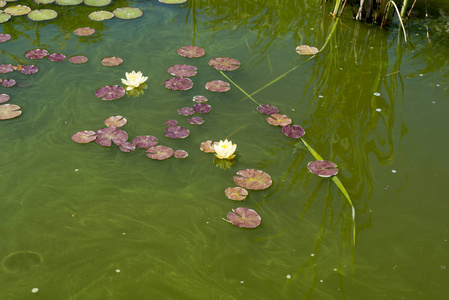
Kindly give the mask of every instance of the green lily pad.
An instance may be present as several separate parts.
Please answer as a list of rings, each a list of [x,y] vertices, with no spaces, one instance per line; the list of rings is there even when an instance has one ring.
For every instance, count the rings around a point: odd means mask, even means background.
[[[58,15],[59,14],[55,11],[50,9],[42,9],[38,10],[34,10],[28,13],[27,17],[32,20],[35,21],[42,21],[55,19]]]
[[[99,7],[109,5],[111,2],[111,0],[84,0],[84,3],[85,5]]]
[[[271,186],[272,180],[270,176],[266,173],[262,171],[253,169],[248,169],[244,170],[241,170],[236,173],[241,176],[234,176],[234,182],[239,186],[247,189],[254,190],[262,190],[267,188]]]
[[[50,4],[56,1],[54,0],[34,0],[35,3],[40,4]]]
[[[91,20],[96,21],[101,21],[110,19],[114,17],[114,14],[108,11],[95,11],[91,13],[88,16]]]
[[[159,0],[159,2],[166,4],[179,4],[184,3],[188,0]]]
[[[0,106],[0,120],[5,120],[14,118],[20,116],[22,112],[20,106],[12,104],[3,104],[1,105]]]
[[[6,4],[7,3],[3,0],[0,0],[0,7],[4,7]]]
[[[69,6],[78,5],[82,3],[84,1],[82,0],[55,0],[56,3],[63,6]]]
[[[143,14],[143,12],[138,8],[127,7],[123,7],[121,8],[117,8],[113,10],[113,13],[117,18],[122,19],[134,19],[142,16]]]
[[[10,6],[4,9],[4,12],[9,14],[12,16],[20,16],[28,14],[31,10],[31,8],[27,6],[23,5],[19,5],[15,6]]]
[[[11,17],[12,16],[8,14],[3,11],[0,10],[0,23],[3,23],[8,21]]]
[[[242,228],[254,228],[260,225],[261,221],[261,217],[254,210],[243,207],[239,207],[231,210],[233,211],[229,213],[228,213],[226,221],[238,227]]]

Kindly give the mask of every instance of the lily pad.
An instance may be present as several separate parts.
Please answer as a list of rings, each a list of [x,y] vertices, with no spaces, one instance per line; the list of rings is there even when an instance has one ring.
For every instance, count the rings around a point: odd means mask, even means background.
[[[193,82],[189,78],[179,77],[176,77],[169,79],[164,82],[164,86],[168,89],[175,90],[188,90],[192,88],[193,86]]]
[[[0,103],[4,103],[8,101],[10,98],[11,97],[7,94],[0,94]]]
[[[0,64],[0,74],[4,74],[9,73],[13,71],[14,71],[14,66],[11,64]]]
[[[55,62],[59,62],[65,60],[66,58],[67,57],[63,54],[58,53],[54,53],[50,55],[49,54],[48,59]]]
[[[116,85],[113,86],[109,85],[108,86],[102,87],[96,91],[96,95],[97,97],[102,99],[103,100],[114,100],[123,97],[125,93],[125,89],[123,87]]]
[[[272,114],[267,118],[267,122],[272,125],[275,126],[284,126],[288,125],[292,123],[292,121],[288,116],[279,114]]]
[[[189,155],[188,154],[185,150],[178,150],[174,151],[174,156],[177,158],[185,158]]]
[[[266,115],[277,114],[279,113],[279,111],[277,107],[267,104],[266,104],[259,106],[257,109],[259,112]]]
[[[157,160],[164,160],[170,158],[173,154],[174,153],[172,149],[168,147],[160,145],[152,147],[151,147],[146,150],[146,155],[151,158]]]
[[[261,217],[254,210],[243,207],[239,207],[231,210],[233,211],[229,213],[228,213],[226,222],[227,221],[238,227],[243,228],[254,228],[260,225],[261,223]]]
[[[226,92],[230,90],[230,84],[224,81],[218,80],[214,80],[216,81],[211,81],[207,83],[206,82],[205,88],[210,91],[215,92]]]
[[[50,9],[41,9],[37,10],[34,10],[28,13],[27,16],[30,19],[34,21],[43,21],[55,19],[58,15],[59,14],[55,11]]]
[[[200,96],[194,96],[193,99],[194,102],[201,103],[207,102],[209,100],[206,97],[202,96],[198,95]]]
[[[96,132],[88,130],[84,130],[86,131],[81,131],[76,133],[72,136],[72,140],[77,143],[87,143],[91,142],[95,140],[97,136],[96,137]]]
[[[106,6],[110,4],[111,2],[111,0],[84,0],[84,4],[88,6],[93,6],[97,7]]]
[[[206,114],[206,113],[210,112],[211,108],[211,106],[207,104],[203,103],[199,103],[195,105],[194,104],[193,110],[194,108],[195,112],[202,114]]]
[[[95,33],[95,29],[88,27],[81,27],[83,28],[78,28],[74,30],[74,33],[79,36],[89,36]]]
[[[38,67],[37,67],[34,65],[25,65],[27,66],[23,66],[20,70],[22,73],[28,75],[37,73],[39,71]]]
[[[114,16],[120,19],[134,19],[142,16],[143,14],[142,10],[138,9],[140,8],[127,7],[123,7],[121,8],[117,8],[113,10],[113,14],[116,15]]]
[[[123,59],[113,56],[115,57],[106,57],[101,60],[101,63],[105,66],[117,66],[123,63]]]
[[[103,128],[98,130],[96,133],[97,137],[95,141],[98,145],[103,146],[111,146],[112,142],[117,145],[120,145],[126,142],[128,138],[128,134],[124,131],[120,129],[113,127],[106,127],[108,128]]]
[[[22,112],[20,106],[13,104],[3,104],[1,105],[0,106],[0,120],[5,120],[14,118],[20,116]]]
[[[195,66],[184,64],[179,64],[169,67],[167,70],[168,73],[174,76],[181,77],[191,77],[196,75],[197,73],[197,69]]]
[[[56,1],[54,0],[34,0],[35,3],[40,4],[50,4]]]
[[[208,64],[213,68],[217,70],[224,71],[232,71],[237,69],[240,67],[240,63],[237,59],[225,57],[217,57],[219,58],[214,58],[209,61]]]
[[[215,153],[215,150],[214,145],[218,144],[217,142],[213,143],[211,140],[207,140],[209,141],[202,142],[200,146],[200,150],[206,153]]]
[[[180,55],[184,57],[193,58],[197,58],[201,57],[205,55],[205,50],[197,46],[184,46],[178,49],[177,48],[177,53]]]
[[[85,56],[81,55],[77,55],[69,57],[69,61],[72,63],[77,64],[82,64],[87,62],[88,60],[89,59]]]
[[[178,123],[176,120],[169,120],[165,122],[165,125],[168,127],[176,126]]]
[[[12,16],[20,16],[28,14],[31,10],[31,8],[27,6],[23,5],[18,5],[14,6],[10,6],[4,9],[4,12],[11,15]]]
[[[3,23],[7,22],[11,17],[11,15],[0,10],[0,24]]]
[[[316,47],[312,47],[307,45],[301,45],[296,47],[296,52],[301,55],[314,55],[318,53],[319,51]]]
[[[321,177],[330,177],[336,175],[338,172],[337,165],[332,162],[321,160],[316,160],[318,161],[313,161],[308,163],[308,168],[310,172]]]
[[[230,187],[225,190],[225,194],[228,198],[232,200],[241,201],[245,199],[248,194],[248,192],[246,189],[239,187]]]
[[[124,126],[127,122],[127,119],[122,116],[112,116],[108,118],[104,121],[104,124],[108,127],[120,127]]]
[[[101,21],[110,19],[114,17],[114,15],[112,12],[106,11],[95,11],[91,13],[88,16],[91,20],[96,21]]]
[[[1,82],[1,86],[6,87],[11,87],[15,85],[16,85],[16,81],[13,79],[3,79]]]
[[[82,0],[55,0],[56,3],[63,6],[72,6],[81,4],[84,1]]]
[[[166,128],[164,134],[168,137],[175,139],[177,139],[186,138],[188,135],[189,137],[190,132],[189,130],[180,126],[174,126]]]
[[[179,4],[184,3],[188,0],[159,0],[159,2],[166,4]]]
[[[158,144],[158,140],[156,137],[149,135],[144,135],[142,136],[138,136],[133,139],[132,144],[139,148],[148,148],[156,146]]]
[[[287,125],[282,128],[282,132],[287,136],[291,138],[301,138],[305,133],[304,129],[301,126],[297,125]]]
[[[193,117],[189,119],[188,118],[188,123],[189,123],[193,125],[200,125],[204,123],[204,119],[203,119],[200,117]]]
[[[49,55],[49,53],[47,50],[43,49],[36,49],[28,51],[25,54],[26,57],[30,59],[41,59]]]
[[[270,176],[266,173],[262,171],[253,169],[248,169],[244,170],[241,170],[236,173],[241,176],[234,176],[234,182],[239,186],[247,189],[254,190],[262,190],[267,188],[271,186],[272,180]]]
[[[0,43],[6,42],[7,41],[11,39],[11,35],[2,33],[0,33]]]
[[[179,115],[188,116],[192,115],[196,112],[195,111],[193,108],[189,107],[185,107],[183,108],[177,110],[179,111],[177,111]]]
[[[122,152],[130,152],[135,150],[136,148],[136,146],[131,143],[127,142],[124,143],[119,146],[119,147]]]

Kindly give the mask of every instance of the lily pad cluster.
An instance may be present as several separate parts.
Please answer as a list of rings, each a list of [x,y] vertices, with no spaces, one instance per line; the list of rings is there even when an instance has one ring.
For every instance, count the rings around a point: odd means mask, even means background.
[[[28,75],[37,73],[40,70],[34,65],[19,65],[15,66],[11,64],[0,64],[0,74],[4,74],[9,73],[15,71],[19,71],[24,74]]]
[[[49,9],[41,9],[33,10],[29,7],[25,5],[14,5],[6,7],[3,11],[0,11],[0,23],[4,23],[11,19],[11,17],[22,16],[27,15],[28,18],[33,21],[42,21],[55,19],[58,15],[56,11]]]
[[[128,7],[120,7],[122,8],[117,8],[112,11],[107,11],[103,10],[95,11],[89,14],[88,16],[91,20],[96,21],[102,21],[111,19],[115,17],[119,19],[133,19],[141,17],[143,14],[142,10],[138,8]]]

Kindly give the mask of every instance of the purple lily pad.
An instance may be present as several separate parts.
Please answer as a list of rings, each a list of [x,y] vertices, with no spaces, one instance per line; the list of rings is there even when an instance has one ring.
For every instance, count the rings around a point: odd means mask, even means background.
[[[261,217],[254,210],[243,207],[239,207],[231,210],[233,211],[229,213],[228,213],[226,222],[227,221],[238,227],[242,228],[254,228],[260,225],[261,223]]]
[[[133,139],[132,144],[139,148],[148,148],[156,146],[158,144],[158,140],[156,137],[149,135],[144,135],[142,136],[138,136]]]
[[[174,76],[181,77],[191,77],[196,75],[197,73],[197,69],[195,66],[184,64],[177,64],[179,65],[175,65],[168,68],[167,72],[170,74]]]
[[[211,140],[207,140],[209,141],[202,142],[200,146],[200,150],[206,153],[215,153],[215,150],[214,145],[219,143],[215,142],[214,144]]]
[[[152,147],[151,147],[146,150],[146,155],[151,158],[157,160],[164,160],[170,158],[173,154],[174,153],[172,149],[168,147],[160,145]]]
[[[226,92],[230,90],[230,84],[224,81],[218,80],[214,80],[216,81],[211,81],[207,83],[206,82],[205,88],[210,91],[215,92]]]
[[[120,127],[124,126],[127,122],[127,119],[122,116],[112,116],[108,118],[104,121],[104,122],[107,127]]]
[[[185,150],[178,150],[174,151],[174,156],[177,158],[185,158],[189,155],[188,154]]]
[[[292,121],[288,116],[279,114],[272,114],[267,118],[267,122],[272,125],[275,126],[284,126],[288,125],[292,123]]]
[[[114,100],[123,97],[125,93],[125,89],[123,87],[116,85],[113,86],[109,85],[108,86],[102,87],[96,91],[96,95],[97,97],[102,99],[103,100]]]
[[[98,130],[96,133],[97,137],[96,139],[96,143],[101,146],[111,146],[112,142],[118,146],[126,142],[128,138],[128,134],[124,131],[120,129],[113,127],[106,127],[108,128],[103,128]]]
[[[177,49],[177,53],[182,56],[184,57],[193,58],[197,58],[201,57],[205,55],[205,50],[197,46],[184,46],[181,48]]]
[[[225,194],[228,198],[232,200],[241,201],[245,199],[248,194],[248,192],[246,189],[239,187],[230,187],[225,190]]]
[[[179,77],[176,77],[169,79],[164,82],[164,86],[168,89],[175,90],[188,90],[192,88],[193,86],[193,82],[189,78]]]
[[[330,177],[336,175],[338,172],[337,165],[332,162],[321,160],[316,160],[318,161],[313,161],[308,163],[308,168],[310,172],[321,177]]]
[[[193,108],[189,107],[185,107],[183,108],[177,110],[179,111],[177,111],[179,115],[188,116],[189,116],[195,113],[195,110]]]
[[[297,125],[287,125],[282,128],[282,130],[283,134],[291,138],[301,138],[305,133],[304,129],[301,126]]]
[[[11,87],[15,85],[16,85],[16,81],[13,79],[4,79],[1,81],[1,85],[4,87]]]
[[[102,59],[101,63],[105,66],[117,66],[123,63],[123,59],[113,56],[115,57],[106,57]]]
[[[27,66],[23,66],[20,70],[22,73],[28,75],[37,73],[39,71],[38,67],[37,67],[34,65],[25,65]]]
[[[77,143],[87,143],[91,142],[95,140],[97,136],[96,137],[96,132],[88,130],[84,130],[86,131],[81,131],[76,133],[72,136],[72,140]]]
[[[225,57],[217,57],[219,58],[214,58],[209,61],[208,64],[213,68],[217,70],[224,71],[232,71],[237,69],[240,67],[240,63],[237,59]]]
[[[25,53],[25,56],[30,59],[41,59],[49,55],[49,53],[47,50],[43,49],[33,49],[35,50],[31,50]]]
[[[83,28],[78,28],[74,30],[74,33],[79,36],[89,36],[95,33],[95,29],[88,27],[81,27]]]
[[[69,57],[69,61],[72,63],[77,64],[82,64],[87,62],[88,60],[89,59],[85,56],[81,55],[77,55]]]
[[[14,118],[20,116],[22,112],[20,106],[13,104],[3,104],[1,105],[0,106],[0,120],[5,120]]]
[[[188,123],[192,124],[193,125],[200,125],[204,123],[204,120],[200,117],[193,117],[189,119],[188,118]]]
[[[11,97],[7,94],[0,94],[0,103],[4,103],[8,101],[10,98]]]
[[[2,33],[0,33],[0,43],[6,42],[7,41],[11,39],[11,35]]]
[[[267,188],[271,186],[272,180],[270,176],[266,173],[262,171],[253,169],[248,169],[244,170],[241,170],[236,173],[242,177],[234,176],[234,182],[239,186],[247,189],[254,190],[262,190]]]
[[[11,64],[0,64],[0,74],[4,74],[9,73],[13,71],[14,71],[14,66]]]
[[[296,47],[296,52],[301,55],[314,55],[318,53],[319,51],[316,47],[312,47],[307,45],[301,45]]]
[[[259,112],[266,115],[277,114],[279,113],[279,111],[277,107],[267,104],[266,104],[259,106],[257,109]]]
[[[195,96],[193,97],[193,101],[199,103],[204,103],[208,101],[208,99],[206,97],[202,96],[198,95],[200,96]]]
[[[63,54],[58,53],[54,53],[52,54],[47,58],[50,60],[55,62],[59,62],[65,60],[66,58],[67,57]]]
[[[176,139],[187,138],[185,137],[189,136],[190,132],[189,130],[184,128],[180,126],[173,126],[165,129],[165,133],[164,134],[168,137]]]
[[[194,105],[193,109],[198,113],[205,114],[211,111],[211,106],[207,104],[203,103],[199,103],[195,105]]]
[[[136,148],[136,146],[131,143],[127,142],[124,143],[119,146],[119,147],[122,152],[130,152],[135,150]]]
[[[176,120],[169,120],[165,122],[165,125],[168,127],[176,126],[178,123]]]

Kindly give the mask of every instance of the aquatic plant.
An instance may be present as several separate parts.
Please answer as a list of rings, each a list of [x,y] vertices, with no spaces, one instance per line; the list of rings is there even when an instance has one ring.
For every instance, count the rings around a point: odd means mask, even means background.
[[[218,143],[213,145],[215,152],[215,156],[219,159],[227,159],[229,160],[234,158],[237,145],[232,143],[232,141],[228,141],[227,139],[224,141],[220,140]]]
[[[231,210],[233,211],[229,212],[227,216],[227,219],[223,219],[226,221],[238,227],[249,228],[255,228],[261,224],[261,218],[256,211],[243,207],[239,207]]]
[[[121,78],[122,83],[126,85],[126,90],[132,90],[135,88],[137,88],[143,84],[144,84],[148,77],[144,76],[143,76],[142,72],[138,71],[137,73],[133,70],[131,73],[125,72],[126,79]]]

